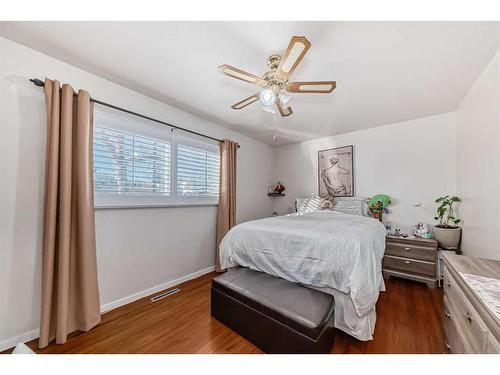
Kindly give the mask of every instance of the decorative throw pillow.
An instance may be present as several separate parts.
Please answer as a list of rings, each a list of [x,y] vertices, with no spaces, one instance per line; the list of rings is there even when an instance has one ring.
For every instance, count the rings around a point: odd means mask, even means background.
[[[300,198],[296,198],[296,209],[298,213],[310,212],[321,209],[321,206],[322,198],[321,198],[317,196],[311,196],[313,197]]]
[[[334,205],[333,211],[349,214],[361,216],[367,216],[368,206],[366,198],[358,197],[337,197],[335,203],[335,207]]]

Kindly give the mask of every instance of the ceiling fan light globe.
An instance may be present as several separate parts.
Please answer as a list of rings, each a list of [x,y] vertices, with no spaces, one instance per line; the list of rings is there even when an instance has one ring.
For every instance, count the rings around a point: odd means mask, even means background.
[[[263,111],[267,112],[268,113],[275,114],[276,112],[273,106],[269,106],[265,105],[263,106],[262,107]]]
[[[282,104],[282,106],[286,106],[291,99],[291,96],[285,92],[283,92],[279,94],[280,101]]]
[[[272,106],[276,100],[274,92],[270,89],[266,89],[268,88],[261,90],[260,96],[259,96],[262,103],[266,106]]]

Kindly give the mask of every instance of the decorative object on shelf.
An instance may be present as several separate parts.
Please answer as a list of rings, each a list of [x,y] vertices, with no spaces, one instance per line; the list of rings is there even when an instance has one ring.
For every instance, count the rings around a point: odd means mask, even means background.
[[[318,174],[319,196],[323,198],[332,197],[354,197],[353,149],[353,145],[318,151]]]
[[[458,225],[462,220],[455,216],[455,210],[456,206],[461,200],[459,197],[446,195],[435,200],[439,205],[437,208],[437,215],[433,218],[438,221],[438,224],[434,226],[434,238],[438,241],[441,248],[446,249],[451,249],[455,250],[458,249],[461,237],[461,229]]]
[[[279,216],[278,211],[277,213],[276,211],[272,213],[272,217],[276,217]]]
[[[389,196],[382,194],[377,194],[370,199],[369,204],[369,211],[373,216],[375,218],[382,222],[382,217],[384,212],[389,213],[387,207],[390,205],[391,201]]]
[[[279,182],[278,182],[274,190],[276,190],[274,191],[278,193],[281,194],[287,189]]]
[[[414,228],[414,235],[417,237],[429,239],[432,238],[432,233],[429,232],[429,229],[426,223],[420,222],[416,224]]]

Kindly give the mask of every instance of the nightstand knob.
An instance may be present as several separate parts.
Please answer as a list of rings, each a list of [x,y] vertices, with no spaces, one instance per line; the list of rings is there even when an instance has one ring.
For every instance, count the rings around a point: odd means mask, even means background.
[[[411,248],[409,247],[405,247],[404,250],[407,251],[411,250]]]
[[[411,262],[407,260],[405,260],[404,263],[406,264],[410,264]]]

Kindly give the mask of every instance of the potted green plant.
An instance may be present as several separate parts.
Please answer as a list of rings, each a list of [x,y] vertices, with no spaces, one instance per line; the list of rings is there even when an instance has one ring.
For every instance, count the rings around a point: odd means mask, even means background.
[[[441,248],[446,249],[458,249],[461,236],[461,229],[458,225],[463,221],[455,215],[455,209],[457,205],[462,200],[456,196],[447,196],[440,197],[434,201],[439,205],[437,208],[437,215],[433,218],[439,223],[434,226],[434,238],[438,241]]]

